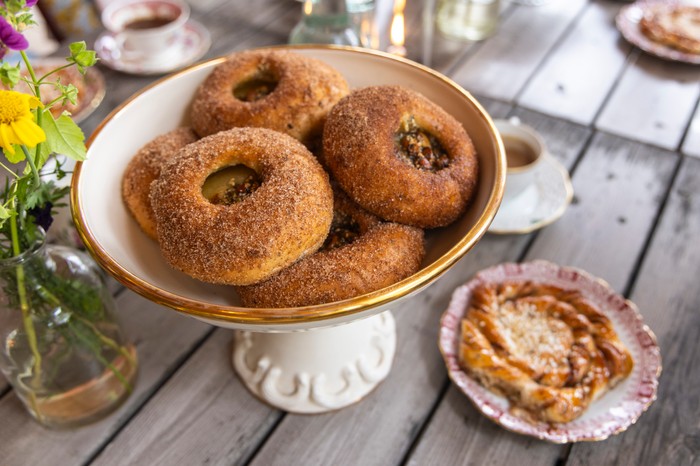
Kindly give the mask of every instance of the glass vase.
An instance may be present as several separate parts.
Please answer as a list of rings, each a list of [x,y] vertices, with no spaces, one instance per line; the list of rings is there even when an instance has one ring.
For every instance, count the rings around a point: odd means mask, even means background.
[[[115,316],[113,299],[92,259],[84,253],[73,248],[46,243],[43,236],[28,250],[14,257],[0,260],[0,369],[30,413],[37,421],[48,427],[71,427],[85,424],[104,417],[122,404],[131,392],[137,372],[137,359],[134,346],[126,340]]]
[[[300,21],[292,30],[289,37],[289,44],[330,44],[356,46],[360,46],[361,42],[357,32],[354,28],[352,19],[348,11],[346,0],[304,0],[302,8],[302,17]]]
[[[440,32],[449,37],[462,40],[479,41],[490,37],[496,30],[499,18],[500,0],[440,0],[437,9],[436,23]]]

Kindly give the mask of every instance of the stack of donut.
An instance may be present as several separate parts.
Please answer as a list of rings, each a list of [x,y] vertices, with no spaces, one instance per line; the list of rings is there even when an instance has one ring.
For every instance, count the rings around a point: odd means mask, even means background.
[[[343,300],[389,286],[419,271],[424,255],[424,229],[449,225],[464,212],[476,188],[478,167],[475,151],[467,133],[455,119],[417,92],[398,86],[367,87],[351,91],[341,74],[321,61],[288,51],[259,49],[232,54],[207,77],[194,95],[190,113],[191,127],[182,127],[152,140],[134,155],[123,176],[122,191],[124,202],[142,230],[157,242],[166,261],[174,268],[202,281],[235,286],[244,307],[299,307]]]

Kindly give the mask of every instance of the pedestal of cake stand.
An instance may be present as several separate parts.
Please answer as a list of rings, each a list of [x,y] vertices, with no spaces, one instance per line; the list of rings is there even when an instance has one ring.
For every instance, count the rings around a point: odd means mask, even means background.
[[[269,333],[236,330],[233,354],[233,364],[236,371],[249,390],[266,403],[286,411],[298,413],[320,413],[343,408],[360,400],[376,387],[388,374],[392,364],[396,346],[395,320],[389,310],[379,314],[337,326],[291,332]]]

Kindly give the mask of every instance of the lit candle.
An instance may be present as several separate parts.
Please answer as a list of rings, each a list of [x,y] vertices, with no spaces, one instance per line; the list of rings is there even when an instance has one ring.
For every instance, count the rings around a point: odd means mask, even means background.
[[[391,45],[388,46],[387,51],[405,58],[407,51],[404,45],[405,41],[405,21],[404,16],[405,0],[394,0],[393,17],[390,30],[390,37]]]

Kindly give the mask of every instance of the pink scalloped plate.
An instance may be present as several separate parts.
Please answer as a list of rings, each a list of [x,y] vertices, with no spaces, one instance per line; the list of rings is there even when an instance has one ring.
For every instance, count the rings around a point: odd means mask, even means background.
[[[700,64],[700,54],[687,53],[654,41],[648,38],[640,29],[639,23],[651,3],[658,3],[658,1],[673,4],[679,2],[673,1],[656,0],[656,2],[640,0],[638,2],[622,7],[616,17],[616,26],[626,40],[646,52],[663,59],[691,64]]]
[[[605,282],[579,269],[564,267],[545,261],[534,261],[520,264],[506,263],[479,272],[468,282],[455,290],[440,323],[439,346],[452,381],[473,403],[484,415],[508,430],[556,443],[602,440],[625,430],[634,423],[656,398],[659,377],[661,372],[661,354],[654,334],[645,324],[635,305],[618,294]],[[470,301],[472,292],[478,285],[486,283],[498,283],[505,280],[527,280],[577,290],[598,307],[611,321],[620,339],[630,351],[635,363],[632,373],[617,386],[592,403],[583,415],[574,421],[564,424],[533,423],[510,412],[507,399],[490,391],[466,374],[460,367],[458,361],[458,346],[460,335],[460,323]]]

